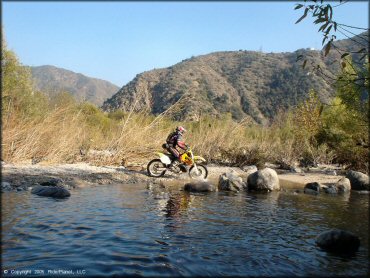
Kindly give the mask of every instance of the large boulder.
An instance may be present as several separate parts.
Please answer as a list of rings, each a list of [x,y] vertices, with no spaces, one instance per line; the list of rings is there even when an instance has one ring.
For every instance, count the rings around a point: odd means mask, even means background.
[[[31,191],[32,194],[37,194],[35,195],[41,196],[57,198],[65,198],[70,196],[71,195],[69,191],[63,187],[59,186],[35,186]]]
[[[249,175],[247,181],[248,190],[265,191],[281,190],[280,189],[280,187],[278,175],[277,175],[276,171],[270,168],[264,168],[266,169],[259,170]]]
[[[238,174],[232,172],[228,172],[221,175],[220,175],[218,183],[218,188],[219,190],[228,191],[238,192],[245,188],[246,186],[242,179]]]
[[[346,177],[347,178],[350,180],[351,188],[353,190],[370,190],[369,183],[369,179],[368,175],[364,174],[363,173],[350,170],[347,174]]]
[[[184,185],[184,190],[190,192],[212,192],[216,190],[215,186],[214,185],[207,182],[203,182],[199,181],[200,182],[191,182]]]
[[[337,182],[336,186],[338,190],[338,193],[345,193],[350,192],[351,188],[351,184],[349,179],[344,177],[342,178]]]
[[[357,251],[360,245],[360,239],[355,235],[349,232],[337,229],[333,229],[322,233],[316,238],[316,244],[321,248],[327,251],[338,253],[353,253]]]
[[[316,182],[310,182],[312,183],[307,183],[304,188],[304,193],[309,194],[317,194],[319,193],[322,186],[320,183]]]

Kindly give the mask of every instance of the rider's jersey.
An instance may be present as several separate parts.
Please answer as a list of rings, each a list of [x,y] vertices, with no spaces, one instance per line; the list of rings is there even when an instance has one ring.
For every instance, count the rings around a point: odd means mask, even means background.
[[[169,146],[174,148],[178,147],[184,150],[186,150],[186,145],[182,138],[182,135],[178,132],[175,131],[170,134],[169,135],[166,140],[167,144],[171,145]]]

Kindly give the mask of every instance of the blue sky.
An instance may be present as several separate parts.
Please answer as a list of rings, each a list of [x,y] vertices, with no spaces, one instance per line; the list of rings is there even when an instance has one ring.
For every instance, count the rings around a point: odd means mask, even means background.
[[[311,19],[305,20],[299,24],[294,24],[303,11],[294,11],[295,2],[228,2],[223,2],[3,2],[2,11],[2,23],[8,47],[16,53],[23,64],[32,66],[51,65],[64,68],[90,76],[107,80],[121,87],[134,78],[136,74],[155,68],[167,67],[190,57],[217,51],[248,50],[261,50],[265,52],[286,52],[308,47],[321,48],[322,39]],[[334,14],[335,20],[342,23],[357,26],[368,27],[368,2],[351,2],[337,8]],[[339,33],[337,38],[343,38]]]

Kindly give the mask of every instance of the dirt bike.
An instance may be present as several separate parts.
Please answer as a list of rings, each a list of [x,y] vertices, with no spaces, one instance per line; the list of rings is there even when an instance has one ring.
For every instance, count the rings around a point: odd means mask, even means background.
[[[168,171],[178,174],[181,172],[188,172],[191,178],[201,178],[206,179],[208,175],[208,168],[204,165],[206,161],[203,157],[199,156],[194,156],[190,147],[180,157],[181,163],[171,154],[167,153],[156,152],[160,159],[154,159],[149,162],[147,166],[147,171],[149,176],[156,177],[160,177],[164,175]]]

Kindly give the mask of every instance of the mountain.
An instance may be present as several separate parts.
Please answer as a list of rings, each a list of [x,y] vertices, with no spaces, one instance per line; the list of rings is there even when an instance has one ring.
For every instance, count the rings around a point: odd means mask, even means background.
[[[306,97],[310,89],[314,89],[323,102],[327,102],[332,98],[334,91],[331,85],[316,72],[310,72],[309,67],[302,69],[302,62],[297,62],[297,56],[302,55],[309,58],[310,64],[320,64],[323,74],[332,75],[339,71],[339,64],[332,62],[339,57],[335,54],[330,54],[325,59],[322,51],[306,49],[301,49],[294,52],[276,53],[264,53],[252,51],[233,51],[217,52],[184,60],[168,68],[156,69],[138,74],[133,80],[123,87],[113,96],[105,101],[102,107],[105,111],[112,111],[118,109],[128,111],[132,108],[137,111],[147,110],[156,115],[163,112],[179,100],[178,108],[171,115],[178,120],[195,120],[201,115],[207,114],[216,117],[228,112],[235,119],[249,118],[258,123],[264,124],[269,122],[278,112],[294,106]]]
[[[50,94],[65,91],[69,92],[78,100],[86,100],[99,106],[103,104],[104,100],[108,99],[118,91],[119,87],[107,81],[90,77],[64,69],[46,65],[47,66],[30,67],[32,76],[35,82],[36,88]]]

